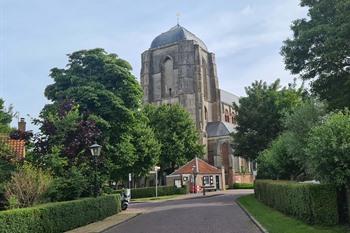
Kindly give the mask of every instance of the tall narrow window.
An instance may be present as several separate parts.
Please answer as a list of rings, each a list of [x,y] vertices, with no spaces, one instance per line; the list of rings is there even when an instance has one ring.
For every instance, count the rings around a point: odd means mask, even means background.
[[[229,117],[229,113],[227,109],[225,111],[225,116],[224,116],[225,118],[225,122],[229,122],[230,121]]]
[[[202,78],[204,93],[204,99],[207,100],[208,100],[208,78],[207,65],[206,61],[203,58],[202,60],[202,68],[203,80]]]
[[[173,95],[175,90],[174,85],[175,81],[174,80],[173,62],[171,58],[169,57],[167,57],[163,63],[162,70],[162,96],[165,97],[170,97],[172,93]]]
[[[208,112],[206,107],[204,107],[204,115],[206,122],[208,119]]]

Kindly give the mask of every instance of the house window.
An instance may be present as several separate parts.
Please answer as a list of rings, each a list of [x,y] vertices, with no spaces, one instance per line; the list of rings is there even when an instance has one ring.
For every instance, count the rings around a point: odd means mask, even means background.
[[[204,186],[209,185],[210,185],[210,177],[208,176],[203,176],[203,184]]]
[[[175,187],[180,188],[182,187],[181,180],[179,179],[175,179],[174,182]]]

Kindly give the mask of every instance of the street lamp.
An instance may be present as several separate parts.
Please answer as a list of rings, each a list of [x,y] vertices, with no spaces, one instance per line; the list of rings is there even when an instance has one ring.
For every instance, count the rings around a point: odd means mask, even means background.
[[[157,166],[154,167],[155,171],[155,178],[156,182],[155,180],[156,188],[156,199],[158,195],[158,183],[157,185],[158,181],[158,170],[161,168]]]
[[[89,147],[92,155],[94,159],[94,170],[95,168],[94,175],[94,181],[95,185],[94,190],[94,196],[97,197],[99,192],[99,190],[97,178],[97,157],[101,156],[100,155],[102,146],[101,146],[96,143]]]
[[[197,193],[196,181],[197,169],[196,165],[194,165],[192,166],[193,176],[193,189],[194,187],[193,192],[196,193]]]

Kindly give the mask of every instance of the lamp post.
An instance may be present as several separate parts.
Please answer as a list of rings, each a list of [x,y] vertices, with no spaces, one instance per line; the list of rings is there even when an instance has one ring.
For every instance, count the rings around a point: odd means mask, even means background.
[[[196,165],[194,165],[192,166],[193,176],[193,192],[196,193],[197,193],[196,181],[197,169]]]
[[[155,179],[156,191],[155,189],[156,193],[156,199],[158,195],[158,170],[161,168],[157,166],[155,166]]]
[[[99,190],[97,178],[97,157],[101,156],[100,155],[102,146],[101,146],[96,143],[89,147],[92,155],[94,159],[94,186],[95,184],[94,191],[94,196],[97,197],[99,192]]]

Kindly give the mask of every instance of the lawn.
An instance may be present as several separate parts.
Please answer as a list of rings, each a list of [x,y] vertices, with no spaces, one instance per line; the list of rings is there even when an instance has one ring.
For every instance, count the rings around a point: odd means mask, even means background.
[[[342,226],[326,227],[316,226],[312,225],[308,225],[303,222],[287,216],[273,209],[272,209],[258,201],[253,195],[249,195],[238,198],[238,202],[247,209],[250,214],[267,230],[271,233],[350,233],[350,228]]]

